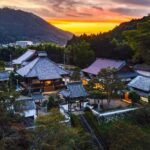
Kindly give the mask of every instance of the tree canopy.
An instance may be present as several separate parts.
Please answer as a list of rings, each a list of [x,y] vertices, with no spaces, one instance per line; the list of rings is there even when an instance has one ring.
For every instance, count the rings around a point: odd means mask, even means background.
[[[70,56],[70,62],[72,59],[72,63],[77,66],[83,68],[88,66],[94,59],[95,58],[93,50],[91,50],[90,45],[89,43],[88,43],[84,40],[77,43],[74,43],[68,46],[67,48],[69,52]]]
[[[92,146],[92,145],[89,144],[89,136],[82,132],[82,134],[80,134],[80,130],[79,130],[76,128],[72,128],[65,125],[65,123],[63,123],[64,119],[64,118],[57,109],[53,109],[49,115],[47,116],[39,116],[36,122],[39,127],[36,128],[33,141],[32,148],[33,149],[39,150],[43,149],[50,150],[67,150],[65,149],[74,150],[79,150],[77,149],[83,150],[88,149],[86,150],[91,150]]]
[[[141,61],[147,64],[150,64],[150,29],[149,31],[150,27],[150,16],[148,16],[149,18],[148,20],[142,23],[139,23],[136,30],[132,30],[124,32],[124,34],[126,37],[129,44],[135,52],[134,59],[136,62],[140,62]]]
[[[121,77],[120,79],[117,74],[117,70],[114,68],[104,68],[106,69],[102,69],[99,73],[98,75],[99,83],[100,84],[102,85],[104,92],[106,92],[108,101],[109,104],[111,99],[113,95],[113,94],[117,94],[119,90],[120,91],[123,90],[124,86],[124,84],[122,80],[121,81]]]

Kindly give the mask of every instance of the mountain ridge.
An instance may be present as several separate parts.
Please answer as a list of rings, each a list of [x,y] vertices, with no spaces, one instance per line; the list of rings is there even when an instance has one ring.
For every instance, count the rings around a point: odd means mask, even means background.
[[[65,45],[68,40],[71,39],[72,35],[72,33],[65,31],[62,30],[54,26],[47,22],[43,19],[32,13],[26,12],[18,9],[2,8],[0,10],[0,43],[2,44],[9,43],[22,40],[30,40],[34,42],[52,42],[56,43],[60,45]]]

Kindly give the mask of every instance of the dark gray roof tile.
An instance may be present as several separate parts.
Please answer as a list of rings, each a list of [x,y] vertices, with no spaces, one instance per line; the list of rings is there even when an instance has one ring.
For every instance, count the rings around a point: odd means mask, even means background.
[[[73,98],[77,98],[84,97],[88,96],[88,94],[84,87],[83,86],[81,82],[74,82],[72,83],[68,83],[67,88],[67,90],[63,90],[59,93],[61,94],[65,97]]]
[[[138,89],[143,91],[148,92],[150,91],[150,78],[148,77],[141,76],[137,76],[136,78],[131,81],[128,85],[130,87]]]
[[[28,50],[18,58],[13,60],[13,64],[19,64],[19,65],[26,61],[35,55],[36,51],[37,50],[29,50],[31,49]]]
[[[36,77],[40,80],[49,80],[58,79],[62,78],[63,75],[67,75],[69,73],[58,66],[58,65],[46,57],[38,57],[32,61],[25,66],[17,70],[17,73],[22,76],[25,77]]]
[[[89,73],[95,75],[97,75],[102,69],[107,68],[114,68],[119,70],[126,65],[126,62],[124,61],[119,60],[105,59],[101,58],[97,58],[95,62],[93,63],[88,67],[82,70],[84,72]]]

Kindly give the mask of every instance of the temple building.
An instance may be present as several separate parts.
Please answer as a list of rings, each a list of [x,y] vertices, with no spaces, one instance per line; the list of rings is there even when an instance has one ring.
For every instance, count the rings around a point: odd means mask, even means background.
[[[137,76],[137,73],[129,67],[125,61],[119,60],[107,59],[101,58],[97,58],[90,66],[82,70],[82,71],[84,75],[82,79],[82,81],[84,85],[88,84],[88,81],[92,78],[98,75],[98,74],[102,69],[111,68],[111,69],[115,68],[117,71],[118,76],[127,82],[129,82],[129,81]]]
[[[136,64],[134,67],[134,69],[139,75],[144,76],[150,77],[150,65],[144,64]]]
[[[135,91],[136,92],[140,95],[141,99],[142,100],[146,102],[148,102],[148,97],[150,94],[150,77],[138,76],[136,78],[131,81],[128,85],[128,86],[130,89],[131,90]]]
[[[71,111],[72,109],[72,104],[75,104],[73,109],[80,108],[78,109],[79,111],[82,107],[82,105],[85,99],[88,95],[87,91],[86,90],[82,84],[81,82],[71,82],[73,83],[68,83],[67,86],[67,88],[61,91],[60,92],[59,94],[65,99],[68,104],[68,111]]]
[[[35,59],[25,65],[16,71],[19,76],[21,76],[20,84],[27,90],[29,91],[29,95],[32,92],[45,92],[54,91],[63,87],[64,87],[65,83],[65,79],[69,76],[68,72],[59,67],[57,64],[52,61],[47,57],[47,53],[43,51],[40,51]]]

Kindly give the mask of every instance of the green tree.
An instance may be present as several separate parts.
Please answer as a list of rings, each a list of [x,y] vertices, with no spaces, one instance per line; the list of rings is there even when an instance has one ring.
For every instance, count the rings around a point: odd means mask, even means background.
[[[30,144],[32,135],[27,131],[26,132],[25,127],[23,123],[24,122],[24,118],[14,113],[13,106],[17,97],[19,96],[19,94],[15,92],[13,88],[11,89],[6,83],[0,86],[0,149],[3,150],[12,150],[19,149],[24,150],[28,149]]]
[[[131,99],[133,104],[138,103],[140,100],[140,96],[137,92],[133,91],[132,90],[129,94],[129,98]]]
[[[52,109],[50,115],[46,116],[39,116],[36,123],[37,123],[38,127],[36,128],[33,143],[31,149],[42,150],[40,149],[53,150],[59,149],[64,150],[68,149],[73,150],[79,150],[77,149],[83,150],[88,149],[86,150],[91,150],[91,148],[90,144],[88,144],[89,141],[88,136],[87,136],[84,134],[80,134],[80,132],[79,130],[75,128],[71,128],[65,125],[65,123],[63,123],[64,119],[64,118],[59,112],[57,109]],[[87,147],[89,146],[90,148]]]
[[[146,17],[148,18],[147,21],[143,22],[144,23],[139,23],[136,30],[131,30],[124,32],[125,37],[126,37],[129,44],[133,49],[135,51],[134,60],[140,62],[138,61],[142,61],[148,64],[150,64],[150,42],[149,44],[150,38],[150,16]]]
[[[6,111],[10,108],[11,111],[11,107],[19,96],[20,94],[20,93],[15,91],[13,86],[10,85],[10,81],[7,83],[1,84],[0,87],[0,105],[1,103],[0,107],[1,107]]]
[[[5,112],[5,111],[0,109],[0,149],[3,150],[24,150],[28,149],[31,143],[32,139],[32,134],[26,130],[24,124],[23,126],[23,122],[24,118],[22,118],[19,116],[10,114],[10,113]]]
[[[80,81],[81,79],[80,74],[80,70],[74,70],[71,76],[71,80],[76,81]]]
[[[133,150],[146,150],[150,149],[150,145],[148,144],[150,140],[150,135],[145,132],[140,128],[136,125],[129,124],[123,121],[115,121],[112,126],[109,130],[107,134],[107,141],[110,149],[113,150],[128,150],[126,149]]]
[[[0,70],[4,70],[4,65],[5,67],[4,61],[0,60]]]
[[[150,106],[146,106],[142,108],[135,111],[131,113],[130,118],[131,116],[131,120],[132,120],[137,124],[138,124],[143,127],[148,126],[146,127],[150,127]]]
[[[88,66],[94,59],[94,54],[93,49],[92,51],[88,42],[87,44],[87,42],[83,40],[83,41],[78,42],[80,43],[75,43],[71,45],[70,44],[67,48],[70,52],[71,56],[72,55],[71,59],[72,59],[74,64],[79,67],[83,68]]]
[[[58,107],[58,100],[57,102],[53,96],[50,96],[48,99],[47,105],[47,109],[50,110],[52,108]]]
[[[88,91],[93,91],[96,83],[99,83],[99,81],[98,77],[95,77],[93,78],[89,81],[87,86],[86,87]]]
[[[107,69],[103,69],[99,72],[98,76],[99,80],[99,82],[102,86],[105,93],[106,91],[107,97],[108,104],[109,104],[113,95],[119,93],[117,92],[123,90],[124,86],[124,84],[122,80],[117,75],[117,70],[114,68],[105,68]]]
[[[98,91],[92,91],[90,94],[90,98],[95,99],[93,100],[97,101],[98,105],[98,110],[100,110],[100,104],[103,108],[103,99],[105,98],[105,94],[100,91],[96,90]]]

